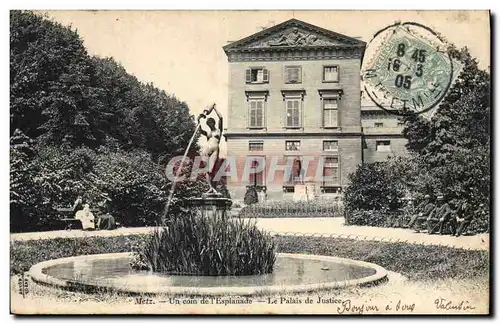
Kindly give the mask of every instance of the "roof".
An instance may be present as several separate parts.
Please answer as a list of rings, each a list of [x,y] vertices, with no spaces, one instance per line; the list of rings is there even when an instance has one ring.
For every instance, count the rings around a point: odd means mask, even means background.
[[[244,38],[224,46],[223,49],[226,52],[236,51],[240,49],[271,47],[273,46],[282,48],[299,47],[352,47],[365,48],[366,43],[358,39],[337,33],[333,31],[316,26],[294,18],[268,28]],[[293,39],[287,43],[284,31],[298,29],[304,37],[302,42],[293,43]],[[304,39],[310,36],[314,37],[311,42]],[[284,40],[278,43],[280,37]]]

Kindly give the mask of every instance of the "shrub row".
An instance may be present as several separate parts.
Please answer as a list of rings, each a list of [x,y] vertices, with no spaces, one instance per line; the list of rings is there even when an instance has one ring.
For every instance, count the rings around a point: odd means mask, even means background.
[[[241,209],[238,216],[240,217],[249,218],[253,217],[264,218],[307,217],[343,217],[343,207],[338,203],[331,201],[266,201],[268,202],[259,203],[247,206]]]
[[[398,228],[406,228],[413,214],[407,208],[404,208],[393,211],[384,209],[382,210],[355,210],[345,213],[346,225],[367,226],[381,227]],[[488,214],[484,215],[480,215],[474,218],[466,231],[475,234],[489,232],[489,223]]]

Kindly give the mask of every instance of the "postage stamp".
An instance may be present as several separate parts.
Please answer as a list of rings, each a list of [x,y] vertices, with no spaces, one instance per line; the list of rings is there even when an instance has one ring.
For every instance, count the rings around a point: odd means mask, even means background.
[[[428,27],[413,22],[405,22],[390,26],[376,33],[375,37],[385,38],[378,47],[376,41],[372,40],[372,44],[377,47],[375,55],[363,70],[364,88],[368,97],[379,107],[389,112],[402,115],[410,113],[423,114],[430,117],[435,110],[434,108],[441,102],[460,73],[463,65],[447,53],[448,44],[442,41],[438,35]],[[415,32],[415,28],[426,33],[427,39]]]
[[[490,314],[490,169],[490,13],[486,11],[52,11],[11,10],[10,15],[10,305],[12,315],[87,314],[202,314],[457,315]]]

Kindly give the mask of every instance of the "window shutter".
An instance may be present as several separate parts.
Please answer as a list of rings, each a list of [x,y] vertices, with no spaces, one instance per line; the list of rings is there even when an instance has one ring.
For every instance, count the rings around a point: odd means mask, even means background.
[[[255,101],[250,101],[250,102],[249,125],[251,127],[255,127],[256,125],[255,107],[256,104]]]
[[[257,126],[263,126],[263,103],[262,101],[258,101],[257,104],[256,118]]]
[[[263,82],[269,82],[269,73],[268,69],[263,69]]]
[[[246,83],[251,83],[251,69],[246,69]]]
[[[333,70],[333,80],[338,82],[339,80],[339,71],[337,66],[335,66]]]
[[[338,110],[334,109],[336,110],[331,110],[331,125],[334,127],[338,127]]]

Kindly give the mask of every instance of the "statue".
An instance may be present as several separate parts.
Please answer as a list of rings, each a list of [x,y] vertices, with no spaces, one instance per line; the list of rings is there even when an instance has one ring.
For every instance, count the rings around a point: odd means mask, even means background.
[[[210,189],[205,193],[205,196],[213,195],[218,196],[222,195],[214,189],[213,179],[217,170],[215,170],[215,167],[219,158],[219,146],[223,130],[223,119],[220,113],[216,108],[214,103],[211,108],[203,110],[203,113],[198,116],[198,122],[200,129],[201,134],[207,138],[207,147],[204,153],[208,158],[208,170],[206,174],[206,180],[208,184]],[[218,117],[218,123],[217,128],[215,119],[211,117],[207,118],[213,111],[215,111]],[[202,118],[207,120],[205,122],[208,127],[205,131],[200,123]]]
[[[294,46],[299,45],[304,36],[303,34],[299,32],[298,28],[295,27],[292,32],[287,35],[283,34],[281,34],[278,40],[274,42],[269,42],[270,47],[271,46]]]

